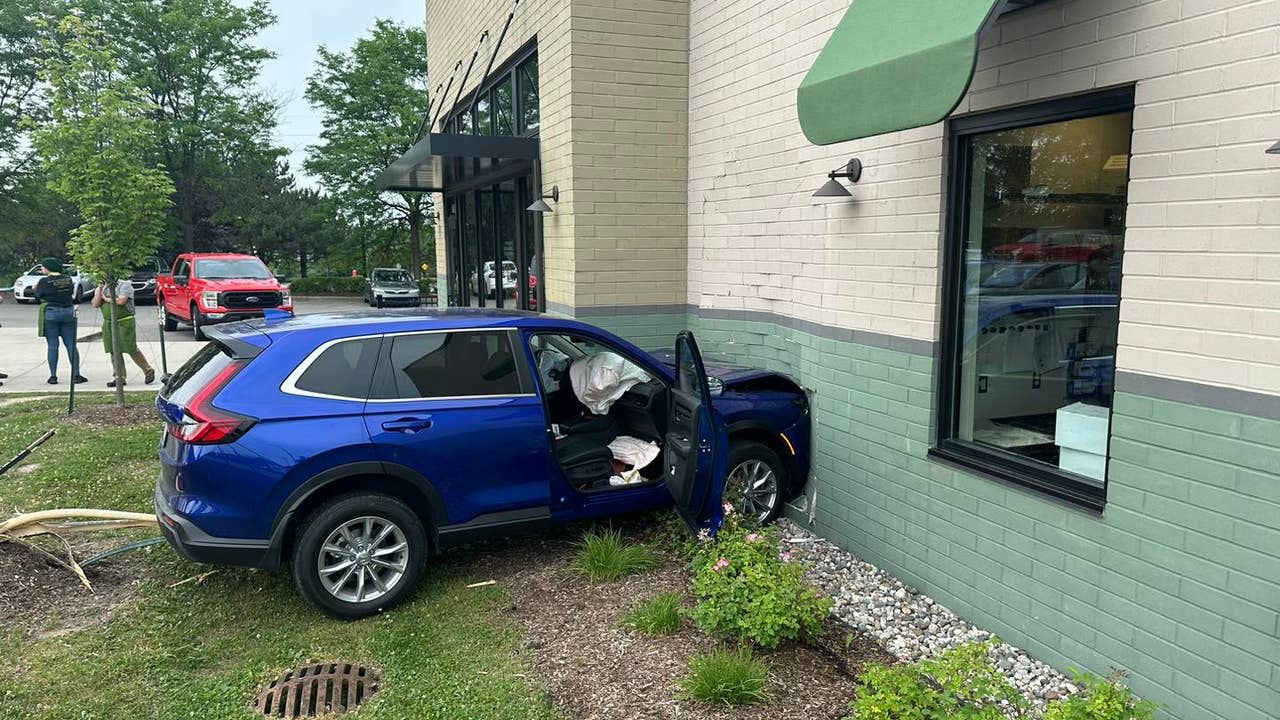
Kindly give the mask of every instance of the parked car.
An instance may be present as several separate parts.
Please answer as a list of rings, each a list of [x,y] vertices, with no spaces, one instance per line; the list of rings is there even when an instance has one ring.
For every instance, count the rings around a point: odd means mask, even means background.
[[[44,276],[41,266],[37,264],[14,280],[13,293],[18,303],[36,303],[35,289],[40,279]],[[93,279],[81,273],[75,265],[64,265],[63,274],[72,278],[74,286],[73,295],[74,302],[79,303],[92,294],[95,288]]]
[[[691,333],[680,333],[668,362],[590,324],[524,312],[454,310],[425,313],[294,317],[278,323],[246,322],[207,330],[211,341],[169,379],[155,402],[166,423],[154,502],[161,529],[178,552],[194,561],[274,569],[287,560],[299,591],[315,606],[335,616],[355,619],[402,601],[418,581],[429,553],[487,536],[619,513],[657,508],[672,503],[692,530],[718,526],[725,496],[760,520],[772,519],[808,477],[810,437],[808,400],[801,386],[777,373],[728,367],[705,367]],[[626,436],[659,455],[646,465],[620,471],[609,443]],[[605,414],[588,411],[606,396],[614,400]],[[597,380],[628,377],[614,386]]]
[[[502,261],[502,268],[503,272],[502,283],[504,294],[514,294],[518,289],[517,276],[518,269],[513,261]],[[495,265],[495,261],[488,261],[483,264],[483,291],[486,297],[494,297],[497,289],[497,283]],[[473,294],[478,294],[475,278],[471,277],[470,285]]]
[[[277,309],[292,314],[293,305],[289,287],[278,280],[259,258],[249,255],[218,253],[183,253],[175,259],[171,271],[157,275],[158,301],[163,305],[164,330],[175,331],[179,322],[190,324],[197,340],[206,340],[205,330],[209,325],[263,316],[265,309]]]
[[[363,299],[365,303],[379,307],[400,305],[417,307],[421,305],[420,289],[416,281],[406,270],[397,268],[375,268],[366,281]]]
[[[131,272],[129,280],[133,288],[135,304],[149,304],[157,302],[157,276],[165,271],[166,266],[159,257],[150,257]]]
[[[1017,262],[1047,262],[1052,261],[1087,262],[1100,250],[1109,250],[1117,245],[1121,238],[1104,229],[1042,229],[1024,236],[1019,241],[998,246],[991,250],[989,257]]]

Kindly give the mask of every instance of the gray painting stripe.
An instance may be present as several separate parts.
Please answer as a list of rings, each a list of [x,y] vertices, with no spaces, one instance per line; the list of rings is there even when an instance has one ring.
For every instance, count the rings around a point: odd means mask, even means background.
[[[1280,421],[1280,395],[1276,395],[1211,385],[1185,380],[1161,377],[1126,371],[1117,371],[1115,385],[1116,391],[1137,395]]]

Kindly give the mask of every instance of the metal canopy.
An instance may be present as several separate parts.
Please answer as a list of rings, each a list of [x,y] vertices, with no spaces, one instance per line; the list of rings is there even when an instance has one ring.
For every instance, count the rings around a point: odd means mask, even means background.
[[[445,188],[443,168],[440,159],[446,157],[459,157],[528,160],[538,159],[539,143],[536,138],[509,136],[483,136],[433,133],[421,140],[396,160],[377,177],[378,190],[394,191],[444,192]]]

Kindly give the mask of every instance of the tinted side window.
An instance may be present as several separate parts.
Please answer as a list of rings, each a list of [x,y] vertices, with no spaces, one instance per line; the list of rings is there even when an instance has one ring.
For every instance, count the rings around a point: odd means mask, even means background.
[[[161,390],[161,396],[175,405],[184,406],[201,390],[205,388],[225,368],[233,361],[218,344],[209,342],[175,372]]]
[[[502,331],[488,332],[463,332],[404,335],[393,338],[389,354],[389,389],[392,397],[401,399],[418,398],[498,395],[519,394],[523,392],[522,373],[519,366],[520,359],[513,352],[509,333]]]
[[[348,340],[335,344],[323,351],[307,368],[294,384],[296,388],[303,391],[361,400],[367,399],[381,341],[379,337]]]

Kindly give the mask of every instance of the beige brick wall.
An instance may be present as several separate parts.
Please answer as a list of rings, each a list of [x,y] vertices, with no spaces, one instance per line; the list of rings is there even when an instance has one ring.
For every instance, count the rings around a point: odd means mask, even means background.
[[[687,110],[688,66],[688,0],[647,0],[643,2],[604,0],[524,0],[515,6],[511,0],[427,0],[429,77],[432,88],[446,82],[459,59],[463,64],[446,104],[450,108],[461,76],[483,30],[491,34],[463,91],[475,88],[508,12],[515,8],[514,21],[495,63],[496,68],[533,37],[537,39],[540,70],[541,129],[540,134],[544,189],[558,184],[562,197],[554,212],[543,216],[548,302],[558,306],[579,306],[683,303],[685,299]],[[444,243],[437,261],[444,268]]]
[[[958,114],[1137,82],[1119,363],[1119,369],[1280,394],[1280,159],[1262,152],[1280,137],[1280,1],[1231,0],[1058,0],[1004,17],[985,36],[971,90]],[[809,146],[795,118],[795,89],[848,5],[848,0],[694,0],[690,18],[689,301],[704,307],[762,310],[839,326],[927,340],[937,339],[937,292],[944,165],[942,124],[828,147]],[[810,198],[824,174],[854,155],[868,164],[853,203]]]

